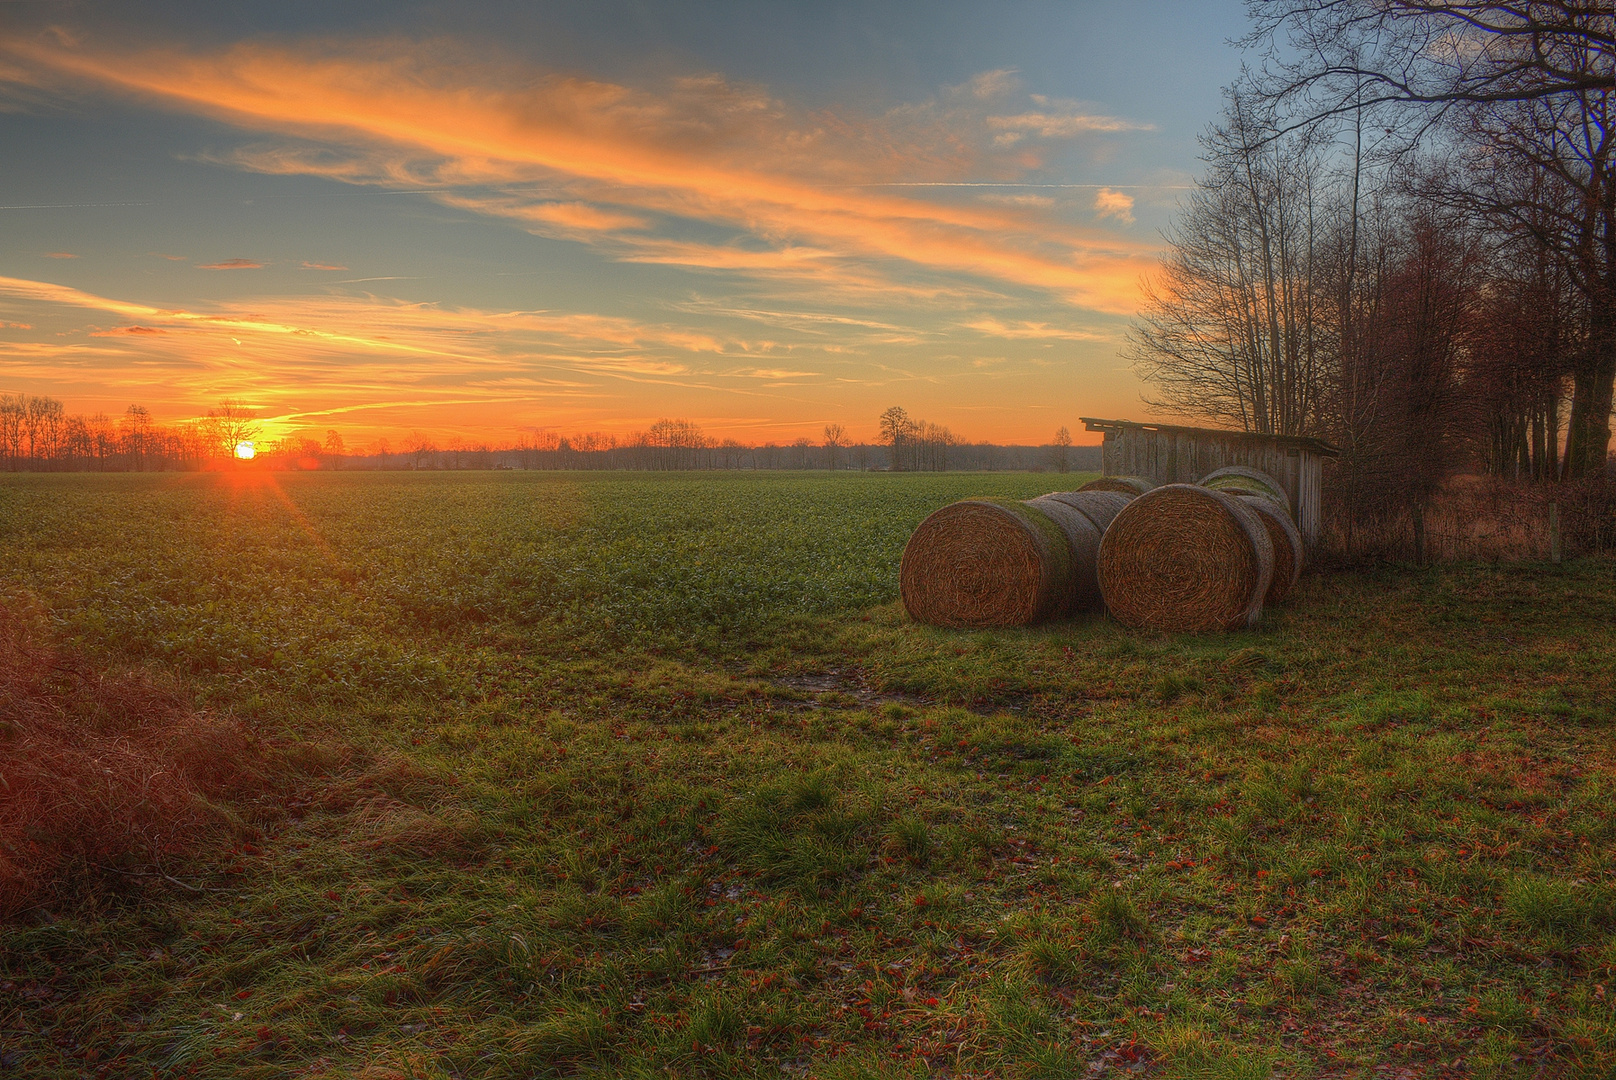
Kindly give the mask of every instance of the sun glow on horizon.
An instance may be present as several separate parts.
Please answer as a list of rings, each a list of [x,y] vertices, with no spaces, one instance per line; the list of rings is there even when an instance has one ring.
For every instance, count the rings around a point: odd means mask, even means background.
[[[235,457],[241,460],[250,460],[254,458],[255,454],[255,449],[254,444],[250,441],[242,441],[236,444],[234,451]]]
[[[514,443],[542,430],[632,437],[662,417],[681,417],[744,443],[817,438],[828,422],[873,439],[880,411],[896,404],[978,441],[1034,443],[1078,415],[1135,415],[1136,379],[1115,357],[1157,251],[1147,214],[1177,178],[1113,163],[1160,137],[1155,121],[1074,97],[1052,96],[1008,70],[956,71],[893,102],[832,82],[830,107],[788,80],[775,87],[720,73],[622,80],[559,69],[541,55],[489,53],[470,38],[296,34],[283,39],[122,41],[91,31],[73,38],[0,32],[0,111],[90,92],[123,102],[191,150],[223,124],[222,148],[203,153],[206,172],[174,179],[211,192],[223,167],[279,199],[334,194],[409,196],[355,201],[342,229],[324,229],[323,204],[260,201],[253,231],[215,235],[211,224],[176,225],[136,278],[111,275],[54,230],[0,268],[0,361],[10,391],[42,392],[109,413],[135,400],[155,416],[200,417],[222,400],[252,400],[266,449],[340,428],[350,446],[424,439]],[[34,250],[84,256],[41,271]],[[1024,185],[1049,192],[1011,195],[1000,189]]]

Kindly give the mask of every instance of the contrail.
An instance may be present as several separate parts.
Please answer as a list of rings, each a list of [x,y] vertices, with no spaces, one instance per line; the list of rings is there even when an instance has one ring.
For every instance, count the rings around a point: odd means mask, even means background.
[[[11,210],[57,208],[83,208],[129,206],[147,206],[156,204],[149,201],[133,201],[131,202],[107,202],[60,204],[34,204],[0,205],[0,210]]]
[[[436,194],[446,189],[366,191],[256,195],[244,200],[235,198],[213,197],[204,201],[248,202],[287,199],[303,199],[412,194]],[[60,204],[22,204],[0,205],[1,210],[124,207],[159,205],[163,200],[89,202]],[[188,199],[188,203],[198,200]]]
[[[849,185],[853,187],[938,187],[1009,188],[1064,189],[1148,189],[1189,190],[1195,185],[1135,184],[1042,184],[999,182],[890,182]]]

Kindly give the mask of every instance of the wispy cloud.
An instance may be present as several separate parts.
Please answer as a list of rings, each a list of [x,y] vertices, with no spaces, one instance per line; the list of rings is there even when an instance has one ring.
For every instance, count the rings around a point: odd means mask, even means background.
[[[76,254],[67,252],[47,252],[44,257],[55,259],[76,259],[80,256]]]
[[[1095,195],[1095,207],[1098,217],[1111,217],[1125,224],[1132,224],[1134,220],[1133,209],[1135,201],[1134,197],[1123,192],[1108,188],[1102,188]]]
[[[615,259],[690,266],[744,276],[793,275],[839,285],[842,258],[895,281],[916,270],[1046,292],[1070,304],[1105,311],[1130,311],[1151,252],[1137,241],[1053,222],[1032,206],[963,206],[850,185],[897,180],[1017,179],[1044,161],[1038,143],[1133,131],[1142,125],[1038,96],[1021,110],[1005,110],[1016,91],[1011,73],[993,72],[928,102],[875,115],[792,109],[761,88],[712,75],[678,79],[652,90],[501,65],[450,44],[386,41],[286,47],[246,44],[218,51],[117,50],[12,42],[10,48],[40,82],[91,82],[284,139],[236,155],[240,167],[324,176],[349,182],[435,190],[445,203],[597,245]],[[732,243],[696,244],[685,237],[690,222],[731,230]],[[1004,153],[1006,136],[1021,145]]]
[[[752,378],[774,380],[814,377],[823,373],[808,371],[797,371],[785,369],[759,368],[737,369],[729,374]]]
[[[159,335],[168,334],[167,330],[159,328],[136,325],[129,326],[91,332],[90,337],[107,337],[153,335]]]
[[[1109,340],[1112,335],[1102,331],[1080,326],[1056,326],[1041,322],[1023,320],[1006,322],[992,316],[986,316],[960,325],[991,337],[1012,340],[1045,340],[1090,341]]]
[[[761,87],[710,73],[637,85],[556,74],[445,41],[341,40],[177,49],[0,37],[0,77],[28,107],[103,94],[222,122],[243,135],[209,160],[246,171],[325,178],[408,199],[429,198],[458,221],[468,214],[578,246],[629,267],[601,273],[655,286],[632,295],[602,292],[602,311],[496,310],[427,302],[439,284],[416,265],[364,265],[357,280],[304,273],[298,287],[326,293],[201,301],[163,297],[159,275],[134,288],[100,287],[105,296],[46,282],[0,278],[0,313],[45,328],[0,347],[7,376],[63,387],[62,372],[81,372],[108,397],[189,416],[227,396],[248,396],[288,426],[333,416],[382,428],[434,427],[434,417],[499,416],[506,432],[530,423],[620,429],[635,416],[739,417],[763,425],[759,412],[808,417],[875,415],[898,387],[924,390],[902,403],[944,421],[938,402],[951,379],[969,380],[972,407],[1020,414],[1004,401],[1050,400],[1072,386],[1070,367],[1030,384],[1037,357],[1058,365],[1103,348],[1155,258],[1151,246],[1125,233],[1132,207],[1086,200],[1124,187],[1062,184],[1048,164],[1110,149],[1144,126],[1084,104],[1027,95],[1013,71],[993,71],[899,108],[797,107]],[[342,264],[271,251],[203,264],[209,269],[347,270]],[[406,282],[411,301],[343,292]],[[291,288],[273,275],[235,275],[231,285]]]
[[[494,311],[387,300],[369,296],[261,297],[188,309],[165,308],[98,295],[59,284],[0,277],[0,302],[25,301],[55,309],[77,309],[138,320],[115,328],[83,327],[84,337],[118,340],[122,345],[98,355],[124,357],[130,365],[163,365],[180,389],[205,402],[238,390],[272,398],[327,394],[339,399],[361,392],[383,397],[418,396],[420,386],[483,392],[492,401],[514,380],[558,387],[582,387],[578,379],[677,378],[692,374],[691,356],[754,356],[752,343],[691,328],[588,313],[540,311]],[[705,374],[703,386],[723,388],[722,379],[756,379],[759,368]],[[60,343],[38,342],[32,355],[64,354],[76,347],[68,330]],[[770,370],[769,378],[807,373]],[[30,345],[11,342],[12,355]]]

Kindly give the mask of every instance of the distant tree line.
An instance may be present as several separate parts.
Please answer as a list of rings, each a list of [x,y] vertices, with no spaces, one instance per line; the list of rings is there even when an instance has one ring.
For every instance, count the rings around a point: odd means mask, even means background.
[[[1417,550],[1425,509],[1454,472],[1482,471],[1513,480],[1551,484],[1588,481],[1607,472],[1616,357],[1616,129],[1609,98],[1616,85],[1616,8],[1577,0],[1454,4],[1443,0],[1253,0],[1254,32],[1246,43],[1264,56],[1228,93],[1222,119],[1203,136],[1205,170],[1168,235],[1169,248],[1132,331],[1129,355],[1163,409],[1254,432],[1322,437],[1343,448],[1331,478],[1332,504],[1350,519],[1409,518]]]
[[[1047,447],[964,442],[943,426],[910,420],[902,409],[891,409],[881,418],[883,442],[854,442],[841,424],[826,424],[820,442],[802,436],[791,443],[754,445],[709,436],[689,419],[660,419],[645,430],[621,438],[607,433],[539,434],[500,447],[453,437],[441,441],[415,430],[396,445],[384,438],[356,453],[337,430],[326,430],[323,440],[302,433],[271,441],[261,440],[261,426],[247,406],[229,400],[200,419],[167,426],[155,423],[147,409],[133,404],[120,417],[69,415],[59,400],[43,396],[4,395],[0,397],[0,468],[9,471],[177,471],[216,468],[236,460],[239,445],[252,444],[254,467],[276,469],[525,470],[892,470],[1061,471],[1100,468],[1099,447],[1072,447],[1065,427]]]
[[[87,416],[67,413],[61,401],[44,395],[0,395],[0,469],[7,471],[155,471],[201,468],[209,461],[233,455],[236,445],[253,437],[257,427],[247,407],[228,401],[202,419],[169,426],[157,424],[146,408],[133,404],[115,419],[100,413]]]

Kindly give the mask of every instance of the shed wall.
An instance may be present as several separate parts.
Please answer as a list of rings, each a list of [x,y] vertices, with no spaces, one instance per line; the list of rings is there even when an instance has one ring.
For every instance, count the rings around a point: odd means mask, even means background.
[[[1139,475],[1158,483],[1194,483],[1216,469],[1236,465],[1258,469],[1272,476],[1286,492],[1294,521],[1309,547],[1317,542],[1321,521],[1322,456],[1309,450],[1269,446],[1250,440],[1222,438],[1215,433],[1197,433],[1127,428],[1105,432],[1102,454],[1104,475]]]

